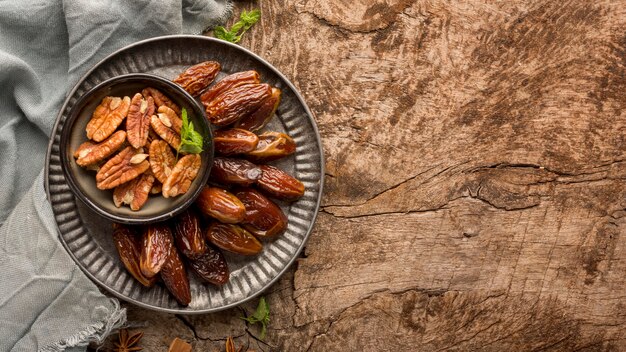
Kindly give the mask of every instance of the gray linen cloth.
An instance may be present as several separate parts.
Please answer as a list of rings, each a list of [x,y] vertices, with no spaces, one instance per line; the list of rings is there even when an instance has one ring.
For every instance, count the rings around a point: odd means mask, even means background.
[[[130,0],[126,1],[60,0],[0,0],[0,351],[85,351],[88,341],[99,341],[127,319],[117,300],[104,296],[73,262],[60,243],[50,207],[43,186],[43,170],[48,139],[56,116],[67,93],[83,73],[113,51],[139,40],[160,35],[184,33],[199,33],[204,29],[222,22],[231,14],[230,0],[172,0],[166,1]]]

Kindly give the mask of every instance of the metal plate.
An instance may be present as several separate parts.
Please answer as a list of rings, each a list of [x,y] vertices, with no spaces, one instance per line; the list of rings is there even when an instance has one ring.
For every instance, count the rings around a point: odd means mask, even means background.
[[[117,51],[102,61],[84,76],[70,93],[57,118],[48,150],[46,170],[46,188],[62,242],[69,253],[83,271],[94,281],[119,298],[146,308],[167,312],[187,314],[214,312],[238,305],[258,295],[278,279],[295,260],[306,243],[317,214],[322,192],[324,169],[322,148],[318,131],[310,111],[293,85],[277,70],[258,56],[239,46],[212,38],[199,36],[164,36],[139,42]],[[206,60],[214,60],[222,63],[222,72],[217,79],[229,73],[253,69],[259,72],[263,81],[281,89],[284,94],[276,116],[265,129],[284,132],[293,137],[297,144],[296,153],[289,158],[272,163],[300,179],[306,187],[305,195],[297,202],[279,204],[289,219],[287,231],[273,241],[265,243],[262,253],[255,257],[242,257],[225,253],[231,273],[230,281],[220,288],[200,282],[191,274],[192,303],[187,307],[180,307],[162,285],[147,289],[131,277],[120,262],[111,238],[111,223],[99,216],[74,197],[63,175],[59,153],[60,132],[71,108],[83,93],[106,79],[126,73],[146,72],[172,79],[189,66]]]

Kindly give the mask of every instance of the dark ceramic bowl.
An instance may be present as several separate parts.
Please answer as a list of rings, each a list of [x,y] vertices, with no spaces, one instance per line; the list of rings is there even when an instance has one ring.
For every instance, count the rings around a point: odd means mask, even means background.
[[[185,210],[197,197],[207,181],[213,159],[213,141],[211,127],[205,115],[203,107],[190,95],[183,89],[169,80],[158,76],[147,74],[127,74],[109,79],[96,86],[81,96],[71,110],[61,133],[60,148],[61,162],[66,180],[75,196],[100,215],[116,222],[131,224],[142,224],[166,220]],[[182,108],[187,109],[189,121],[193,122],[195,130],[204,136],[204,150],[201,154],[202,166],[196,178],[186,193],[173,198],[164,198],[160,196],[151,196],[142,208],[137,211],[131,210],[128,206],[116,207],[113,202],[113,190],[101,190],[96,187],[95,172],[84,169],[76,164],[73,154],[80,144],[87,141],[85,128],[90,119],[93,112],[105,96],[132,96],[146,87],[153,87],[161,91]]]

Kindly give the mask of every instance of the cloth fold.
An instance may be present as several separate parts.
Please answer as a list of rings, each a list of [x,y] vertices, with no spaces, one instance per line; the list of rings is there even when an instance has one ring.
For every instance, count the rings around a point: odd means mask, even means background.
[[[112,52],[135,41],[162,35],[186,33],[196,34],[227,19],[231,11],[230,0],[108,1],[74,0],[36,0],[0,1],[0,322],[0,351],[84,351],[88,342],[101,340],[113,329],[125,321],[125,313],[117,300],[103,295],[75,264],[60,243],[53,217],[43,186],[43,170],[48,139],[58,112],[67,93],[87,70]]]

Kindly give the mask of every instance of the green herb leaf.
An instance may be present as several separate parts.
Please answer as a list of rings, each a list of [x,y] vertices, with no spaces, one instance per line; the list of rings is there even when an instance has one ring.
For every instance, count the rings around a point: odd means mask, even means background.
[[[230,30],[226,30],[223,26],[218,26],[214,28],[214,36],[217,38],[228,41],[234,43],[238,43],[241,39],[244,33],[254,25],[260,19],[261,13],[259,9],[255,9],[250,11],[243,11],[240,15],[240,19],[232,26]]]
[[[200,154],[203,150],[203,138],[201,134],[194,129],[193,123],[188,121],[187,111],[183,107],[181,115],[182,119],[181,136],[181,142],[177,151],[177,157],[179,152],[189,154]]]
[[[267,328],[269,324],[270,320],[270,310],[269,305],[266,301],[264,297],[261,297],[258,305],[253,315],[247,318],[245,317],[239,317],[246,321],[250,324],[253,325],[257,323],[261,323],[261,332],[260,339],[264,339],[266,334]]]

